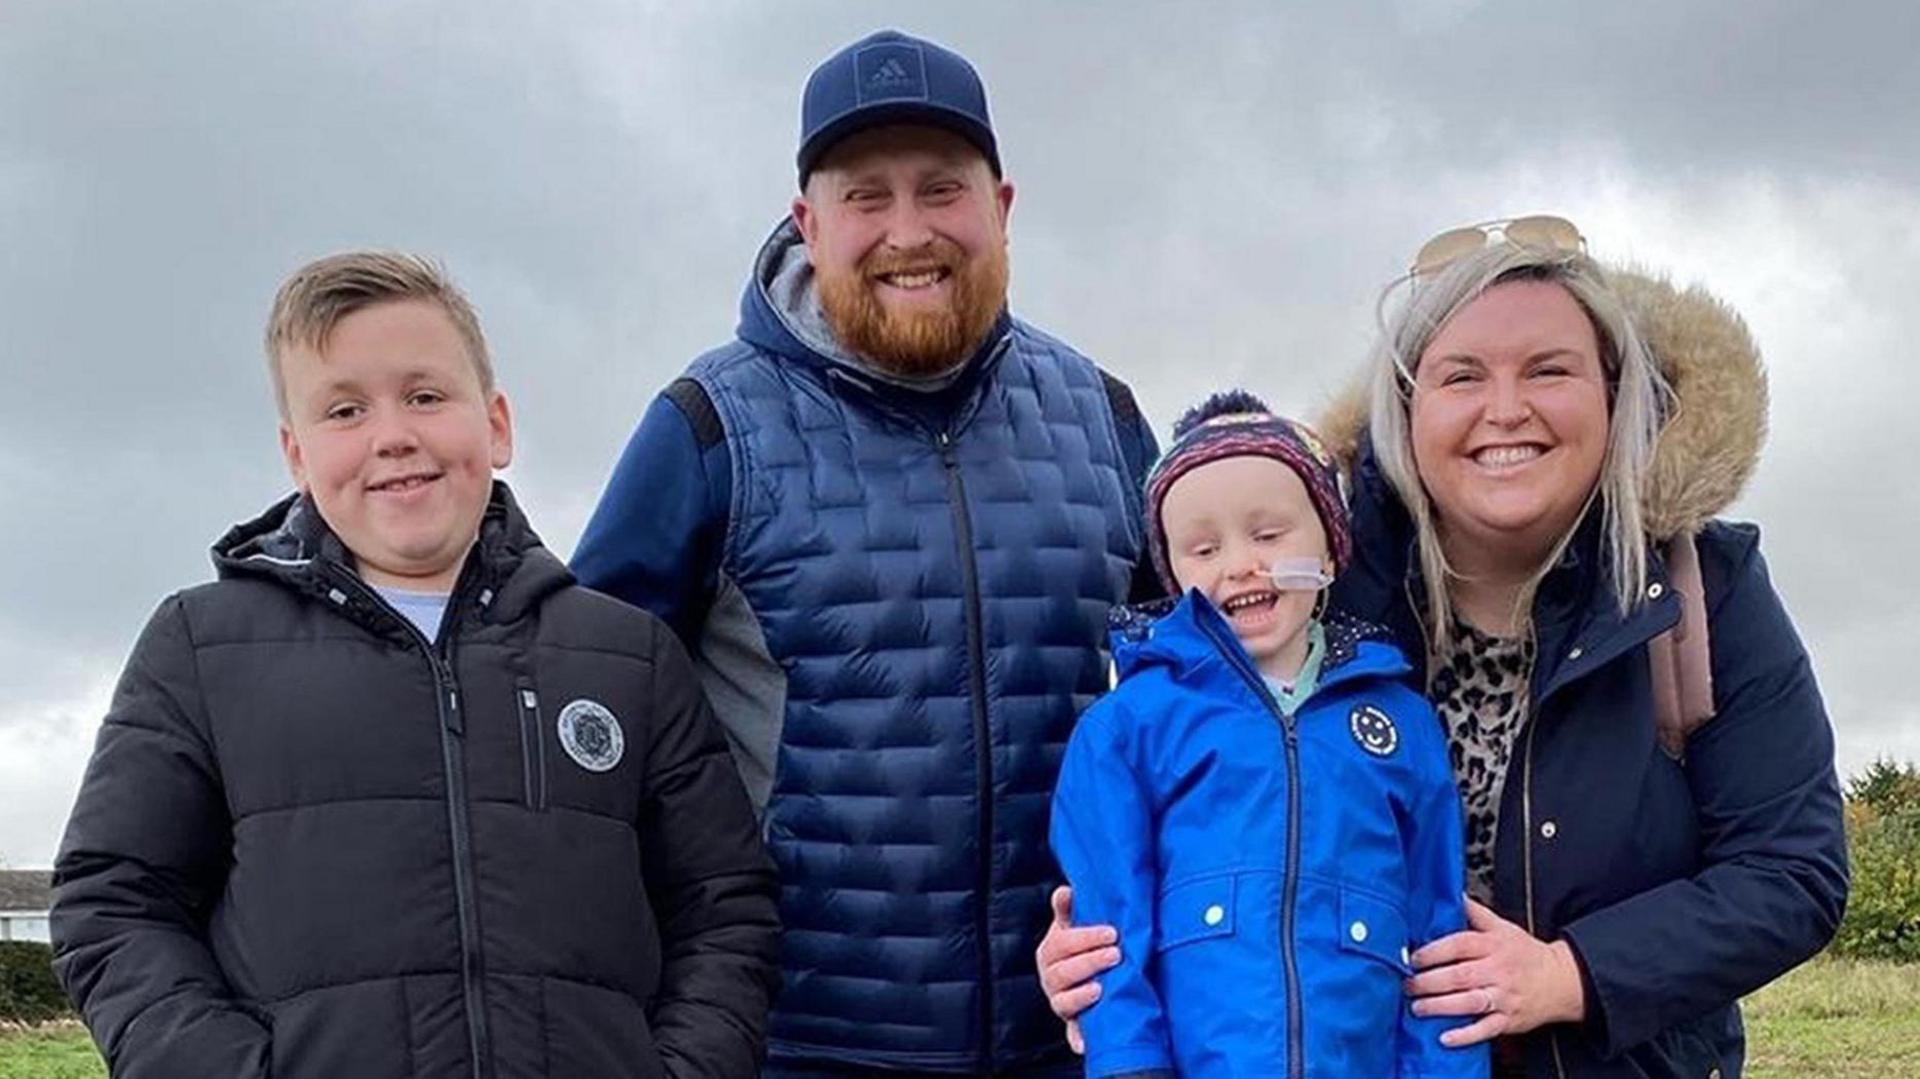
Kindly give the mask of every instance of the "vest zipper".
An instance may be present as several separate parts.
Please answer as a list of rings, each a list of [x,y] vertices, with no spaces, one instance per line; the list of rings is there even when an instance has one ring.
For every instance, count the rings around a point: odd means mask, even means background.
[[[1302,1079],[1304,1072],[1303,1020],[1296,947],[1296,915],[1300,854],[1301,796],[1298,730],[1295,718],[1282,709],[1258,671],[1253,669],[1239,640],[1222,641],[1215,626],[1204,618],[1197,620],[1219,651],[1282,725],[1286,752],[1288,787],[1286,862],[1284,871],[1281,945],[1287,1009],[1288,1079]]]
[[[950,433],[941,430],[935,439],[947,477],[949,500],[956,526],[959,561],[964,587],[971,705],[976,751],[976,778],[978,801],[976,931],[981,990],[981,1068],[983,1075],[994,1071],[995,983],[993,968],[990,911],[993,879],[994,789],[992,732],[987,704],[986,670],[982,609],[971,522],[965,488]]]
[[[462,980],[474,1079],[485,1079],[492,1074],[488,1020],[484,997],[484,969],[473,877],[471,832],[464,755],[465,726],[460,691],[453,667],[453,639],[461,589],[458,583],[448,600],[439,635],[444,644],[439,650],[407,619],[397,612],[353,573],[335,575],[376,607],[385,611],[410,634],[428,663],[434,680],[437,717],[439,722],[450,831],[454,857],[457,918],[461,935]]]

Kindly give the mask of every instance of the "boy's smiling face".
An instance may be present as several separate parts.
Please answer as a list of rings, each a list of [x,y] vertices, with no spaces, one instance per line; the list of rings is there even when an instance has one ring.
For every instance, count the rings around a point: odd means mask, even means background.
[[[1313,592],[1276,590],[1267,572],[1277,559],[1317,558],[1329,573],[1332,568],[1326,535],[1304,483],[1286,463],[1264,456],[1235,456],[1213,461],[1195,468],[1175,480],[1163,498],[1160,512],[1171,570],[1181,590],[1197,589],[1221,611],[1263,674],[1290,682],[1306,658],[1308,626],[1319,594]]]
[[[441,307],[426,301],[404,300],[374,304],[343,317],[320,347],[292,346],[281,357],[287,408],[280,427],[282,449],[296,485],[310,496],[322,517],[353,554],[360,574],[369,584],[428,592],[450,592],[477,531],[490,495],[493,470],[510,463],[512,446],[511,416],[503,393],[485,390],[462,337]]]

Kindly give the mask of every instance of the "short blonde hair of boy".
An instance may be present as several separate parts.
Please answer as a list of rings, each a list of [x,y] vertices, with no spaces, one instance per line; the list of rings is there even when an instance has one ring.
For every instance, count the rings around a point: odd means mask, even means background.
[[[289,349],[304,347],[321,351],[340,320],[362,309],[388,302],[419,301],[435,304],[447,315],[465,344],[484,393],[492,393],[495,382],[490,358],[474,307],[437,261],[406,252],[368,250],[337,253],[313,261],[296,270],[278,289],[266,327],[265,349],[277,406],[283,417],[288,411],[282,362]]]

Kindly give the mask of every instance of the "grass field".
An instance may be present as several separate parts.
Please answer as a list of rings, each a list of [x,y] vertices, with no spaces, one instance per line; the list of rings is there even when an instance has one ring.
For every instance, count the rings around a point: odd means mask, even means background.
[[[66,1022],[25,1029],[0,1025],[0,1079],[104,1079],[106,1070],[85,1030],[76,1023]]]
[[[1756,994],[1745,1003],[1749,1036],[1748,1079],[1910,1079],[1920,1075],[1920,966],[1819,959]],[[70,1023],[25,1030],[0,1028],[0,1079],[104,1079],[105,1071],[84,1030]]]
[[[1818,960],[1749,997],[1744,1007],[1748,1034],[1748,1079],[1797,1079],[1801,1077],[1835,1077],[1839,1079],[1907,1079],[1920,1075],[1920,966],[1843,960]]]

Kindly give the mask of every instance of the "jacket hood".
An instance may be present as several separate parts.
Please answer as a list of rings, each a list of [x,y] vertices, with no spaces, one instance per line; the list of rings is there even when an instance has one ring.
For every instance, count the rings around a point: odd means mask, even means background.
[[[1664,277],[1636,268],[1607,267],[1607,279],[1621,297],[1672,390],[1673,400],[1659,438],[1644,500],[1647,532],[1656,542],[1696,531],[1738,498],[1757,465],[1767,430],[1768,393],[1763,363],[1747,327],[1737,312],[1699,285],[1679,289]],[[1324,410],[1316,427],[1329,447],[1351,471],[1365,440],[1368,419],[1367,380],[1363,373]]]
[[[212,546],[211,556],[219,578],[264,578],[309,595],[328,596],[342,576],[357,578],[350,553],[324,521],[308,496],[296,492],[280,500],[254,519],[236,525]],[[507,622],[525,613],[548,594],[573,582],[572,574],[540,543],[505,482],[494,480],[479,539],[462,576],[486,597],[481,604],[490,619]]]

